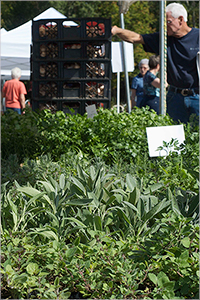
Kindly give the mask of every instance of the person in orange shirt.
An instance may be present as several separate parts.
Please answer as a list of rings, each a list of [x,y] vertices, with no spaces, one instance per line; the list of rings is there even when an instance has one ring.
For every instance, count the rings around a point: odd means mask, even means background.
[[[11,75],[12,79],[8,81],[6,81],[3,87],[2,92],[2,97],[3,99],[5,96],[5,101],[6,111],[11,109],[15,111],[19,114],[25,113],[22,111],[25,107],[25,94],[27,94],[26,88],[23,82],[20,81],[21,75],[21,69],[17,67],[11,70]]]

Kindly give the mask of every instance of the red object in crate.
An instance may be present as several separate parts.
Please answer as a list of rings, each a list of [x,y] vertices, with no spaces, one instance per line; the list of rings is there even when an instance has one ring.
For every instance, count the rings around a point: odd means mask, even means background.
[[[86,23],[86,28],[88,35],[89,36],[104,35],[105,33],[105,25],[102,23],[98,23],[95,21],[90,21]]]

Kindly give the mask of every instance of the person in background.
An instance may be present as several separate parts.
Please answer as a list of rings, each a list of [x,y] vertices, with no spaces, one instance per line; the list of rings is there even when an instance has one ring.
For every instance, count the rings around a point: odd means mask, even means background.
[[[18,114],[22,114],[25,107],[25,94],[27,94],[26,88],[23,82],[20,81],[21,75],[21,69],[17,67],[11,70],[11,80],[6,81],[3,87],[2,92],[2,98],[6,97],[5,98],[5,102],[6,110],[13,110],[17,112]]]
[[[135,106],[140,107],[140,104],[143,98],[143,78],[149,68],[149,64],[148,66],[149,60],[147,59],[142,59],[139,63],[139,67],[140,73],[136,76],[133,79],[131,85],[131,108],[133,108]],[[136,99],[136,95],[137,97],[137,102]]]
[[[158,115],[159,113],[159,107],[160,87],[160,80],[157,76],[157,74],[160,68],[160,57],[158,56],[154,55],[149,58],[149,69],[146,73],[143,78],[143,92],[144,94],[143,99],[141,103],[141,107],[149,106],[151,110],[152,109],[155,110]]]
[[[166,8],[167,34],[167,78],[169,86],[167,96],[167,112],[173,119],[175,121],[187,123],[191,114],[195,114],[199,117],[199,81],[197,67],[197,54],[199,50],[199,28],[192,28],[187,25],[187,12],[183,5],[178,3],[170,3]],[[116,26],[112,26],[112,34],[118,36],[123,40],[132,43],[138,43],[143,44],[144,51],[159,54],[159,32],[141,35],[141,34],[125,29],[120,28]]]

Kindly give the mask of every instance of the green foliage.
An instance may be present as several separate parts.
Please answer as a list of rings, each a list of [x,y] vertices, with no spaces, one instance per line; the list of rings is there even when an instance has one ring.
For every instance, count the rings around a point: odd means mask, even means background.
[[[11,114],[2,116],[1,122],[2,126],[2,183],[9,181],[13,182],[17,175],[19,185],[29,181],[33,186],[36,180],[40,175],[41,171],[58,176],[62,173],[69,174],[70,170],[76,170],[76,163],[81,161],[84,166],[89,165],[91,161],[100,160],[110,168],[114,168],[117,173],[131,172],[144,180],[145,185],[163,181],[165,189],[169,186],[174,192],[177,187],[197,193],[198,189],[198,177],[199,137],[198,126],[190,124],[184,125],[185,129],[185,142],[179,147],[180,153],[170,152],[168,157],[149,158],[148,153],[148,147],[146,135],[146,127],[157,126],[174,125],[173,121],[167,116],[158,115],[153,111],[151,111],[146,108],[139,109],[135,108],[130,115],[126,112],[119,114],[114,110],[100,110],[96,116],[92,119],[88,119],[86,115],[66,115],[61,111],[54,114],[46,110],[36,114],[28,110],[25,115],[21,116],[11,112]]]
[[[20,115],[13,111],[9,111],[9,113],[4,114],[1,118],[1,144],[2,158],[7,158],[11,154],[16,154],[19,161],[21,161],[26,157],[30,157],[32,152],[39,153],[40,149],[39,146],[39,142],[38,138],[40,137],[37,126],[37,121],[38,115],[28,108],[26,108],[26,112],[24,115]]]
[[[199,258],[198,253],[199,245],[198,241],[199,229],[197,225],[192,225],[191,220],[171,213],[162,215],[162,219],[156,221],[155,226],[159,228],[155,233],[146,235],[145,239],[141,235],[137,239],[133,236],[126,239],[121,238],[117,240],[109,234],[97,232],[93,235],[92,241],[87,244],[83,244],[77,239],[70,243],[66,244],[62,241],[50,240],[45,243],[33,243],[32,238],[20,232],[14,234],[4,233],[2,241],[2,263],[1,267],[2,281],[2,294],[3,298],[9,297],[17,299],[55,299],[59,298],[63,299],[72,298],[128,299],[132,298],[137,299],[198,299],[199,281],[198,272],[199,268],[198,264]]]
[[[145,153],[147,149],[146,130],[146,126],[167,125],[173,124],[172,120],[167,116],[159,116],[153,111],[144,108],[142,109],[136,109],[131,114],[125,113],[119,114],[114,110],[100,110],[93,120],[87,118],[86,113],[84,116],[78,115],[66,115],[60,110],[54,115],[46,109],[38,114],[28,111],[23,116],[12,113],[8,116],[7,114],[2,116],[2,158],[8,158],[9,154],[16,154],[19,160],[23,159],[27,157],[31,158],[35,158],[39,155],[51,153],[54,159],[58,160],[60,155],[70,151],[74,152],[80,150],[84,153],[94,156],[102,157],[107,162],[112,162],[120,156],[124,158],[128,162],[141,153]]]
[[[63,111],[53,115],[47,110],[37,114],[28,110],[22,117],[14,113],[2,116],[2,184],[1,191],[2,277],[2,298],[23,299],[65,299],[70,298],[113,299],[197,299],[199,287],[199,246],[198,242],[199,234],[199,179],[198,160],[199,154],[198,125],[194,122],[184,125],[186,141],[176,149],[180,154],[171,151],[171,146],[177,146],[175,141],[163,144],[169,155],[165,157],[149,158],[146,134],[146,126],[161,126],[174,124],[168,116],[159,116],[146,108],[140,109],[136,108],[131,114],[125,113],[117,114],[116,110],[100,110],[93,119],[88,119],[86,115],[64,115]],[[24,132],[23,138],[19,132]]]

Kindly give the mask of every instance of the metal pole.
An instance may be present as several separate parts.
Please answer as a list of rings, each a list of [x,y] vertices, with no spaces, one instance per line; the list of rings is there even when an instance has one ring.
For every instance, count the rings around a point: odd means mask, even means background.
[[[130,102],[130,96],[129,79],[127,70],[126,57],[125,47],[125,43],[126,42],[122,41],[122,49],[123,55],[124,67],[125,79],[126,91],[127,101],[128,113],[132,112],[131,111]],[[124,14],[122,13],[120,13],[120,19],[121,27],[123,30],[125,26],[124,25]]]
[[[119,114],[120,110],[120,72],[117,72],[117,111]]]
[[[166,92],[165,88],[166,76],[166,44],[165,46],[166,41],[165,37],[166,33],[165,10],[165,1],[160,1],[160,50],[160,84],[160,114],[165,115],[166,111]]]

